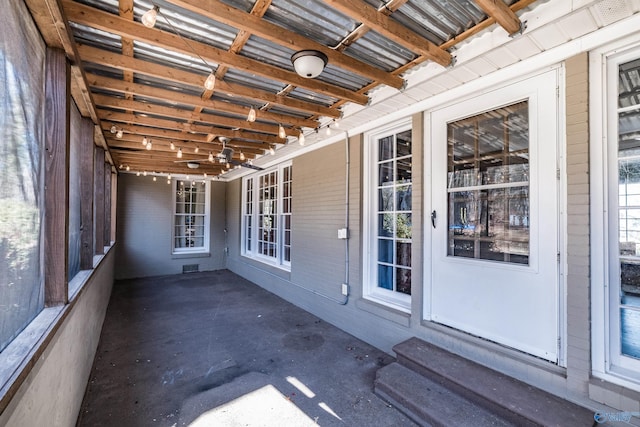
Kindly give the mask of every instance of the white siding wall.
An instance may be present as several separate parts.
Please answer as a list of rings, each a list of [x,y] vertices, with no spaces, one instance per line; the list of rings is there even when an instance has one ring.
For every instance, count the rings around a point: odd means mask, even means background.
[[[586,395],[590,369],[589,287],[589,177],[588,173],[589,157],[588,106],[588,55],[583,53],[566,61],[566,168],[567,190],[567,343],[567,375],[568,387]]]

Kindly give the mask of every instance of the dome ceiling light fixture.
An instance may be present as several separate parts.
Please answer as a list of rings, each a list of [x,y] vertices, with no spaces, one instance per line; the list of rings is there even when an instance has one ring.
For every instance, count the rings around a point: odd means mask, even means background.
[[[305,78],[314,78],[321,74],[328,61],[328,57],[322,52],[315,50],[302,50],[295,53],[291,56],[291,61],[297,74]]]

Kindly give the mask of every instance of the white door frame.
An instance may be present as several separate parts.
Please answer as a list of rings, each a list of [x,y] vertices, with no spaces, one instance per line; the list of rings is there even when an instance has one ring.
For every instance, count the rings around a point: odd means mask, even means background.
[[[563,67],[557,66],[506,85],[471,95],[425,113],[424,186],[425,191],[424,202],[424,273],[423,318],[428,321],[433,321],[432,300],[435,290],[432,278],[436,262],[444,262],[435,260],[431,242],[435,239],[429,216],[433,209],[433,186],[432,157],[442,153],[442,147],[435,147],[432,142],[434,113],[470,100],[477,99],[486,107],[479,107],[478,112],[490,110],[510,103],[508,93],[519,84],[528,86],[524,93],[530,92],[533,100],[540,91],[545,91],[544,102],[554,102],[557,107],[554,119],[557,125],[555,134],[557,146],[554,156],[556,163],[552,168],[557,168],[564,156],[564,133],[559,131],[563,128],[564,104],[559,101],[560,88],[558,83],[564,72]],[[562,262],[554,265],[555,287],[553,291],[555,298],[553,309],[553,327],[554,333],[553,342],[547,338],[544,350],[522,347],[518,349],[562,365],[564,364],[566,328],[565,324],[564,275],[566,260],[562,256]],[[556,181],[557,189],[557,199],[552,201],[557,205],[557,215],[555,219],[558,232],[554,252],[566,253],[564,234],[566,227],[564,223],[564,207],[565,193],[564,174],[560,174],[563,179]],[[530,182],[530,195],[532,202],[540,196],[536,192],[536,183]],[[539,241],[544,237],[537,234],[541,231],[531,227],[531,238]],[[496,266],[503,270],[518,269],[523,267],[505,264]],[[443,211],[438,218],[440,227],[446,227],[446,216]],[[537,269],[537,261],[532,249],[530,269]],[[513,96],[511,102],[523,99],[523,89],[519,89],[520,93]],[[503,95],[501,101],[494,101],[494,95],[501,92]],[[536,124],[530,122],[532,139],[537,130],[533,128]],[[513,347],[512,343],[503,341],[502,344]],[[476,260],[455,260],[472,263]],[[534,157],[536,147],[531,147]],[[531,85],[532,81],[538,85]],[[535,208],[532,203],[531,209]]]

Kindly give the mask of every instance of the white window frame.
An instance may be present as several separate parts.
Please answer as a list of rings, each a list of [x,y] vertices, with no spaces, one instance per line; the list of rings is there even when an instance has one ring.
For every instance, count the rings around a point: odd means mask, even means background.
[[[291,259],[285,259],[284,253],[285,239],[284,216],[292,217],[292,212],[284,213],[284,181],[284,170],[289,167],[293,176],[292,162],[289,161],[263,171],[244,177],[242,183],[241,244],[241,255],[288,271],[291,270]],[[260,178],[273,173],[276,177],[276,214],[275,255],[271,256],[260,253],[259,248],[258,234],[259,230]],[[290,178],[289,185],[294,181]],[[289,253],[291,258],[291,249]]]
[[[363,175],[364,179],[363,192],[363,240],[364,244],[363,263],[363,298],[406,313],[411,313],[411,295],[404,294],[396,291],[384,289],[377,286],[377,262],[378,258],[377,225],[378,221],[377,217],[378,163],[378,148],[377,141],[382,138],[400,133],[412,129],[412,121],[410,117],[366,134],[364,139],[365,143],[363,162]],[[412,233],[412,250],[415,250],[415,237]],[[412,284],[412,291],[418,285],[414,280]],[[415,154],[412,149],[412,159]],[[418,218],[412,218],[413,223]],[[417,142],[413,140],[412,145]]]
[[[617,176],[617,166],[612,170],[613,162],[617,162],[618,138],[617,114],[618,86],[618,65],[640,57],[640,44],[636,41],[631,44],[627,39],[596,50],[590,53],[590,134],[591,238],[590,244],[591,254],[592,374],[596,377],[636,390],[640,392],[640,361],[617,353],[615,343],[620,337],[620,324],[612,318],[618,315],[616,294],[619,290],[619,281],[611,280],[611,275],[618,271],[617,267],[611,270],[610,265],[617,256],[613,248],[617,246],[618,235],[617,224],[618,209],[612,210],[611,197],[616,193],[617,180],[613,182],[612,176]]]
[[[203,246],[179,248],[175,248],[175,238],[176,218],[178,214],[176,211],[176,199],[179,182],[190,182],[190,180],[182,179],[172,180],[172,211],[171,238],[172,254],[176,255],[183,254],[196,254],[209,253],[210,249],[210,197],[211,193],[210,188],[210,182],[206,180],[204,181],[191,181],[192,185],[204,185],[205,198],[204,223],[204,231]]]

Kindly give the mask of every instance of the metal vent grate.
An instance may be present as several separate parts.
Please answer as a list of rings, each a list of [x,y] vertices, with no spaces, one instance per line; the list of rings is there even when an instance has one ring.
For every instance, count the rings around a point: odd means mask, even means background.
[[[632,13],[625,0],[603,0],[595,5],[593,9],[595,16],[601,21],[600,25],[608,25],[628,16]]]
[[[183,273],[187,273],[198,272],[199,270],[199,264],[190,264],[188,265],[183,265],[183,267],[182,269]]]

